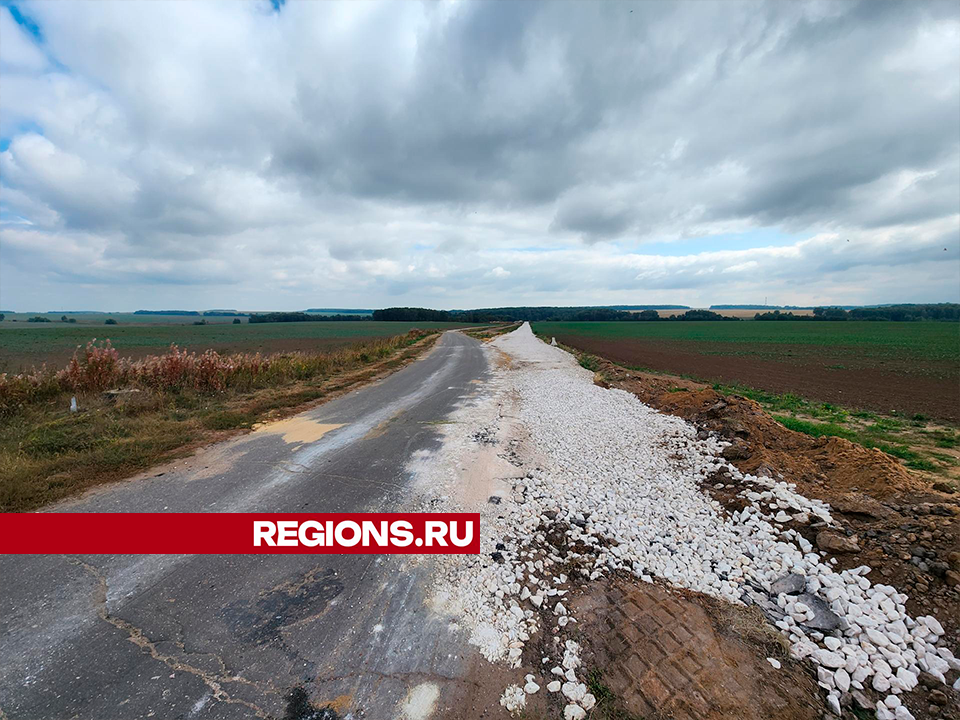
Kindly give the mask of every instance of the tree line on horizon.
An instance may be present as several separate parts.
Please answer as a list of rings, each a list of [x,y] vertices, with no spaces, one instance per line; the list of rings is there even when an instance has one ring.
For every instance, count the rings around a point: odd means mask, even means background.
[[[741,321],[740,317],[730,317],[710,310],[692,309],[675,315],[663,316],[655,309],[646,309],[632,312],[605,307],[514,307],[448,311],[416,307],[393,307],[374,310],[372,315],[316,315],[300,312],[251,313],[249,323],[278,322],[333,322],[342,321],[357,322],[370,321],[409,322],[459,322],[464,323],[570,321],[615,321],[638,322],[663,321]],[[844,309],[837,307],[815,307],[811,316],[775,311],[755,314],[755,320],[817,321],[873,320],[878,321],[914,321],[923,320],[960,321],[960,304],[928,304],[893,305],[880,307]]]
[[[591,321],[619,321],[638,322],[661,321],[740,321],[742,318],[726,316],[711,310],[690,309],[683,313],[662,317],[656,308],[648,308],[637,311],[629,311],[608,307],[519,306],[470,310],[439,310],[415,307],[394,307],[374,310],[372,315],[348,314],[319,315],[306,312],[249,313],[249,323],[306,322],[357,322],[372,321],[489,323],[494,322]],[[754,319],[760,321],[839,321],[856,320],[881,321],[960,321],[960,303],[931,303],[927,304],[902,304],[879,306],[846,308],[834,306],[814,307],[812,315],[799,315],[779,309],[755,314]],[[234,316],[236,324],[246,313],[231,311],[205,311],[202,316]],[[28,322],[50,322],[49,318],[40,315],[26,319]],[[138,311],[134,314],[172,314],[174,311]],[[175,314],[201,316],[195,311],[177,311]],[[76,322],[64,314],[60,322]],[[108,319],[108,324],[116,324],[116,320]],[[0,313],[0,322],[5,317]],[[202,321],[194,324],[206,324]]]
[[[812,315],[794,315],[793,313],[776,311],[756,314],[753,319],[760,321],[839,321],[856,320],[879,321],[919,321],[923,320],[942,321],[960,321],[960,304],[947,303],[937,304],[909,304],[854,308],[847,310],[837,307],[815,307]]]
[[[581,321],[738,321],[742,318],[726,316],[710,310],[692,309],[675,315],[663,316],[655,309],[650,308],[632,312],[605,307],[516,307],[481,309],[465,311],[447,311],[408,307],[397,307],[374,310],[373,320],[417,322],[421,321],[454,322]],[[960,304],[950,303],[933,304],[908,304],[846,309],[838,307],[815,307],[811,316],[778,311],[755,314],[755,320],[839,321],[850,320],[895,321],[917,321],[921,320],[952,321],[960,320]]]
[[[691,310],[679,315],[662,317],[656,309],[645,309],[638,312],[632,312],[604,307],[517,307],[484,309],[461,311],[448,311],[409,307],[397,307],[374,310],[373,320],[414,322],[423,321],[478,323],[490,322],[549,321],[645,321],[702,320],[737,321],[741,318],[727,317],[708,310]]]

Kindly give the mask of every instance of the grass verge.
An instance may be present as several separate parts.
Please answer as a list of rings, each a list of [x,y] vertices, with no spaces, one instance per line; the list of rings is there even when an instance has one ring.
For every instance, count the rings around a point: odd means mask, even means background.
[[[245,370],[241,382],[219,387],[180,382],[170,386],[122,387],[123,392],[95,390],[51,389],[6,408],[0,416],[0,512],[24,512],[99,484],[126,477],[160,462],[191,454],[197,446],[223,437],[227,433],[250,428],[254,423],[288,414],[304,404],[349,389],[389,369],[395,368],[427,349],[439,335],[435,332],[405,334],[373,345],[363,344],[322,356],[301,355],[267,356],[260,359],[274,369],[251,378]],[[75,393],[80,411],[70,412],[70,399]]]
[[[869,427],[863,431],[843,426],[836,423],[817,423],[790,416],[774,415],[773,418],[789,429],[816,437],[826,437],[830,436],[841,437],[869,448],[875,448],[904,461],[907,467],[919,470],[934,471],[938,468],[938,464],[924,457],[922,453],[910,448],[899,434],[895,440],[891,433],[871,431]]]
[[[816,437],[840,437],[870,448],[875,448],[904,461],[906,466],[916,470],[952,476],[960,464],[960,458],[952,454],[937,452],[934,448],[953,449],[960,445],[960,435],[955,428],[933,425],[925,416],[917,414],[907,418],[896,414],[884,415],[869,411],[842,408],[828,403],[815,403],[793,394],[776,394],[739,385],[714,384],[712,388],[723,394],[737,394],[754,400],[764,407],[776,420],[789,429]]]
[[[489,341],[501,335],[512,331],[520,326],[516,323],[508,323],[463,330],[462,332],[469,336],[482,341]]]
[[[602,671],[597,668],[593,668],[586,674],[586,684],[590,693],[596,698],[596,704],[590,714],[591,718],[607,720],[643,720],[641,717],[627,711],[620,700],[604,681]]]

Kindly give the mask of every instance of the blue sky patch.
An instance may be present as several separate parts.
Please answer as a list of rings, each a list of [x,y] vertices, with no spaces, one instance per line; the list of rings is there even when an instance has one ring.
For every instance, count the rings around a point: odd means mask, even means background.
[[[0,5],[7,8],[16,22],[38,41],[42,42],[43,38],[41,30],[38,24],[31,18],[20,10],[16,4],[8,2],[0,2]]]

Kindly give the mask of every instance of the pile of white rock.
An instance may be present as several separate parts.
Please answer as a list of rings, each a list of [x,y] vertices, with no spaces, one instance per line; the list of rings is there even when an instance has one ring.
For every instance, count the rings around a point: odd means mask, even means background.
[[[572,640],[567,640],[563,645],[562,659],[559,664],[551,668],[546,688],[551,693],[559,693],[565,699],[564,720],[582,720],[596,704],[596,697],[588,691],[587,685],[579,681],[575,672],[581,665],[579,644]],[[541,689],[534,674],[526,674],[523,688],[516,685],[509,686],[502,695],[500,703],[511,712],[516,712],[525,707],[527,695],[533,695]],[[545,665],[549,662],[549,657],[544,657],[543,661]]]
[[[870,584],[865,567],[840,572],[787,523],[833,522],[827,504],[801,496],[791,484],[765,477],[744,476],[720,456],[726,443],[712,437],[699,440],[696,429],[683,420],[655,412],[628,393],[595,386],[590,373],[578,367],[569,354],[538,341],[526,326],[493,342],[522,363],[515,369],[499,370],[501,391],[520,396],[520,418],[537,458],[537,469],[514,481],[512,494],[484,514],[480,565],[456,559],[443,583],[481,652],[492,661],[504,660],[519,668],[525,644],[548,617],[554,634],[557,663],[543,657],[544,678],[528,675],[523,684],[509,687],[500,702],[513,712],[544,684],[566,698],[565,718],[581,718],[595,701],[577,677],[579,646],[563,637],[577,621],[563,604],[568,578],[553,570],[560,563],[577,567],[584,579],[595,579],[613,569],[626,569],[644,581],[660,580],[736,603],[761,599],[791,643],[793,656],[814,662],[830,708],[838,715],[848,693],[869,688],[887,696],[876,710],[878,719],[913,717],[896,696],[915,687],[922,670],[945,682],[945,674],[960,666],[948,648],[937,646],[944,630],[933,616],[910,618],[905,609],[906,596],[889,586]],[[700,488],[721,471],[734,480],[747,506],[730,513]],[[565,554],[547,539],[550,527],[566,532]]]

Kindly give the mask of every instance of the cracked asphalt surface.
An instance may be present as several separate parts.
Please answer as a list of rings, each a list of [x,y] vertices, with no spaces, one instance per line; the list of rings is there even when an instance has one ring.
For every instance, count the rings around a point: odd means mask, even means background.
[[[474,653],[446,618],[434,614],[425,606],[430,559],[413,556],[334,555],[128,556],[0,556],[0,718],[284,718],[296,687],[303,688],[315,707],[360,711],[365,718],[392,718],[411,691],[420,704],[433,697],[434,717],[441,717],[469,687]],[[279,433],[255,432],[204,450],[182,466],[111,485],[50,509],[54,512],[367,512],[400,510],[408,477],[403,468],[413,452],[435,448],[439,441],[433,425],[480,388],[488,370],[480,342],[449,331],[425,357],[384,379],[297,416],[306,422],[336,427],[312,442],[291,441]]]

